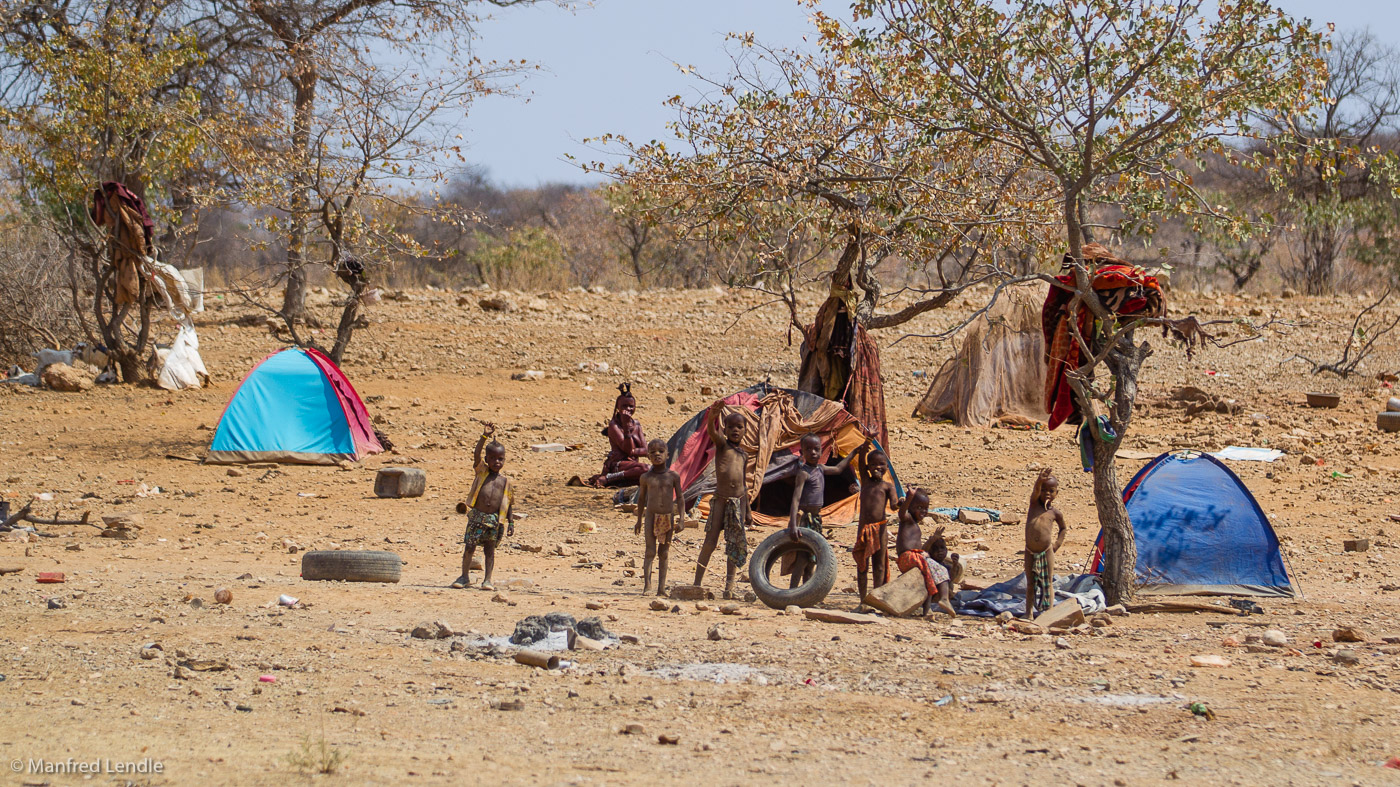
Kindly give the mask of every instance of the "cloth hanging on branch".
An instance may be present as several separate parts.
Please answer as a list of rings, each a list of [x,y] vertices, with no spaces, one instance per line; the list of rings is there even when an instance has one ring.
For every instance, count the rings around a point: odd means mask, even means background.
[[[1069,384],[1067,373],[1077,368],[1083,361],[1081,348],[1070,325],[1070,308],[1075,292],[1051,284],[1042,312],[1042,326],[1048,363],[1045,392],[1046,409],[1050,414],[1048,425],[1052,430],[1063,423],[1080,424],[1084,416]],[[1118,316],[1158,317],[1164,314],[1163,294],[1157,279],[1142,269],[1114,256],[1102,245],[1091,243],[1083,247],[1084,261],[1090,272],[1091,286],[1107,308]],[[1076,314],[1079,332],[1094,351],[1102,349],[1096,345],[1100,340],[1096,322],[1088,308],[1080,307]],[[1056,277],[1060,283],[1072,287],[1075,283],[1073,272]],[[1070,263],[1073,259],[1067,254],[1065,260]]]

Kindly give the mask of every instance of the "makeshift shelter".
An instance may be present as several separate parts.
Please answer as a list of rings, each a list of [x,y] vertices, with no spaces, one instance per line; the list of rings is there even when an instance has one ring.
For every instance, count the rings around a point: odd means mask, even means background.
[[[990,309],[970,324],[953,356],[946,361],[931,378],[929,389],[915,408],[914,416],[933,420],[948,419],[958,426],[985,425],[1003,417],[1011,417],[1024,424],[1045,420],[1044,390],[1047,367],[1038,286],[1017,286],[1007,288]]]
[[[792,480],[783,477],[799,462],[798,445],[804,434],[814,433],[822,438],[822,463],[833,464],[865,442],[866,437],[856,420],[840,403],[800,391],[775,387],[762,383],[723,398],[728,410],[743,413],[747,421],[742,445],[749,455],[748,484],[755,523],[776,526],[787,525],[792,495]],[[708,512],[708,502],[715,489],[713,462],[715,451],[706,427],[708,407],[687,421],[668,441],[670,468],[679,474],[687,506],[698,505],[703,515]],[[826,483],[826,504],[822,511],[825,524],[836,525],[851,523],[858,517],[859,494],[851,491],[859,476],[861,460],[857,457],[843,475],[829,476]],[[892,466],[887,477],[900,488]]]
[[[813,323],[806,328],[800,350],[798,389],[826,399],[840,402],[882,445],[888,445],[885,406],[878,347],[874,339],[858,319],[855,292],[848,273],[842,280],[834,280],[828,297],[819,309]]]
[[[1140,470],[1125,489],[1124,500],[1133,529],[1138,556],[1136,569],[1140,593],[1174,595],[1222,595],[1295,596],[1275,533],[1261,507],[1240,479],[1215,457],[1197,452],[1163,453]],[[1091,555],[1090,571],[1097,574],[1103,571],[1103,535],[1101,531]]]
[[[334,464],[344,460],[356,460],[384,450],[373,430],[368,411],[344,374],[330,359],[316,349],[286,348],[263,359],[243,380],[222,415],[206,462],[227,464],[260,461],[314,464]]]

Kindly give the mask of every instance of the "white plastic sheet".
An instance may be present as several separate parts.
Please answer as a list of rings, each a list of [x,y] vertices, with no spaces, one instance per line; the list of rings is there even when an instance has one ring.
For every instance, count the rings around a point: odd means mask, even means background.
[[[181,328],[170,349],[158,351],[158,355],[164,354],[163,363],[156,377],[156,384],[161,388],[167,390],[181,390],[187,388],[200,388],[208,379],[208,374],[198,351],[198,338],[194,328],[186,326]]]

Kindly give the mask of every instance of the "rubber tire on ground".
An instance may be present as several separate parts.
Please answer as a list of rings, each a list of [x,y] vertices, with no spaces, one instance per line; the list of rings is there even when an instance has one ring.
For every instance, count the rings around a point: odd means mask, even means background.
[[[307,551],[302,558],[301,577],[305,580],[333,580],[355,582],[373,582],[398,583],[401,577],[402,560],[396,553],[385,551],[328,551]]]
[[[1387,432],[1395,432],[1400,431],[1400,412],[1382,412],[1377,414],[1377,425],[1380,430]]]
[[[750,583],[756,596],[769,607],[782,610],[788,606],[811,607],[821,603],[832,590],[837,580],[837,558],[830,544],[823,536],[808,528],[799,528],[800,546],[794,544],[786,529],[780,530],[762,541],[752,553],[749,568]],[[816,558],[812,578],[795,589],[778,588],[769,581],[769,571],[785,553],[804,548]]]

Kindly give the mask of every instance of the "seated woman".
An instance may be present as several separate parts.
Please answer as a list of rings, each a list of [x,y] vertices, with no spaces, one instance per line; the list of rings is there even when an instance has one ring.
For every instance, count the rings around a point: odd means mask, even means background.
[[[590,479],[588,484],[597,488],[636,486],[640,477],[649,467],[647,459],[647,441],[640,423],[633,417],[636,409],[636,401],[631,392],[629,383],[619,384],[619,395],[616,400],[613,417],[602,433],[609,438],[610,449],[603,466],[603,472]]]

